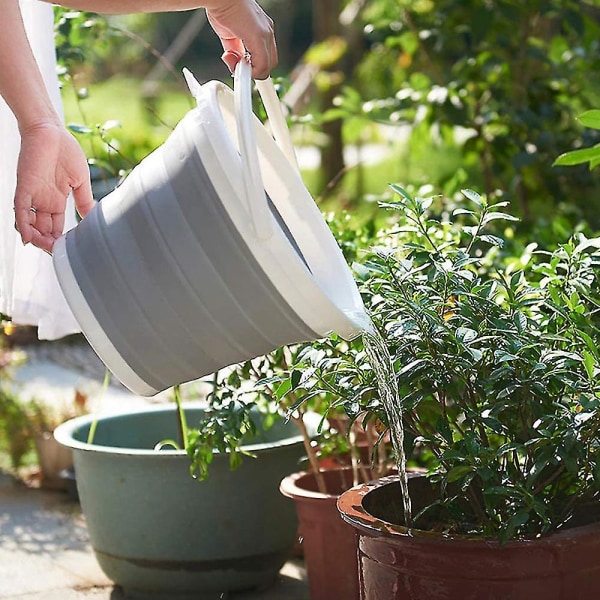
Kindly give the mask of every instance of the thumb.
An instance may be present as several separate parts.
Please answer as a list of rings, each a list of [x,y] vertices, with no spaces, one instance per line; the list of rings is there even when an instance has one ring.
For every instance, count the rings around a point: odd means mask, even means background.
[[[72,189],[76,208],[81,218],[85,217],[95,205],[92,192],[90,180],[87,179],[77,187]]]

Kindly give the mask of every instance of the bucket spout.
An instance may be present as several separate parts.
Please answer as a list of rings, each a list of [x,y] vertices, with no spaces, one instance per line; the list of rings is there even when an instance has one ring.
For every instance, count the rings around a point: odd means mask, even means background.
[[[376,331],[375,327],[367,312],[363,309],[358,309],[352,310],[344,309],[343,312],[352,325],[353,329],[344,334],[339,334],[345,339],[352,340],[364,333],[375,335]]]

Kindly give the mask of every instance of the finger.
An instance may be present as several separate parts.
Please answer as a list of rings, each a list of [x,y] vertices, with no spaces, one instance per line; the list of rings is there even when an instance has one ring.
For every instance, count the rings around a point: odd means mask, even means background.
[[[48,212],[37,211],[35,218],[35,224],[32,224],[33,229],[38,231],[41,234],[45,236],[51,236],[53,231],[53,215]]]
[[[267,78],[278,63],[278,55],[273,22],[260,7],[257,6],[257,10],[264,18],[264,25],[261,35],[253,39],[243,39],[247,49],[251,56],[252,70],[252,75],[254,79],[263,79]]]
[[[17,189],[14,202],[15,220],[15,226],[18,232],[20,233],[23,244],[26,244],[32,241],[33,231],[32,222],[35,218],[35,214],[31,210],[31,195],[21,195]]]
[[[278,57],[275,39],[272,37],[260,38],[254,43],[249,41],[247,44],[248,53],[250,54],[250,60],[252,67],[252,77],[255,79],[266,79],[270,74],[272,70],[278,63]]]
[[[95,205],[90,181],[87,178],[81,185],[73,189],[73,196],[75,201],[75,205],[80,216],[84,218]]]
[[[226,50],[221,57],[223,61],[227,66],[231,73],[233,73],[237,64],[242,58],[242,54],[234,50]]]
[[[52,236],[46,236],[42,235],[39,231],[33,229],[31,243],[35,246],[51,254],[55,240]]]
[[[221,43],[224,50],[224,55],[230,53],[239,56],[240,58],[245,55],[246,49],[242,41],[235,37],[220,37]]]
[[[62,234],[64,230],[65,216],[66,215],[62,212],[58,213],[54,213],[51,215],[52,219],[52,228],[50,234],[54,239],[58,239]]]

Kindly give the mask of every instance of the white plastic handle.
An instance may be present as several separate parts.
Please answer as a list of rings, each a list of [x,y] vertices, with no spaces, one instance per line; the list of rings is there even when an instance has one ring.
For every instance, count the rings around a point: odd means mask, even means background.
[[[274,138],[277,144],[291,164],[299,171],[297,160],[294,148],[287,125],[282,105],[278,97],[274,86],[270,77],[264,80],[256,80],[256,86],[261,98],[266,111]]]
[[[270,238],[273,232],[273,217],[267,201],[259,163],[254,125],[254,116],[252,108],[251,65],[247,60],[243,59],[237,63],[234,73],[234,100],[236,123],[242,161],[242,172],[246,202],[252,217],[255,231],[258,238],[264,240]],[[257,86],[273,131],[275,141],[286,157],[297,170],[297,164],[295,154],[283,112],[271,79],[257,81]]]
[[[234,73],[234,102],[237,131],[240,148],[243,184],[247,208],[251,214],[255,231],[258,239],[265,240],[270,238],[273,232],[272,215],[268,205],[259,163],[254,129],[251,90],[251,66],[244,58],[237,63]]]

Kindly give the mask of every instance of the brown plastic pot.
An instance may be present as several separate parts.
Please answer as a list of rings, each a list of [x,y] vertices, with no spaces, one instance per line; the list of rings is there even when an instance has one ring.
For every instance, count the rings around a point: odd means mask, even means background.
[[[429,532],[408,529],[393,524],[392,507],[401,505],[398,477],[393,476],[355,487],[340,496],[338,506],[343,519],[354,527],[357,533],[361,600],[531,600],[539,598],[546,600],[589,600],[600,597],[600,524],[570,528],[551,535],[530,540],[509,542],[502,545],[494,541],[463,536],[447,537]],[[417,499],[413,488],[427,483],[423,477],[411,479],[413,505]]]
[[[314,474],[307,472],[294,473],[282,480],[280,487],[281,494],[295,500],[304,557],[308,578],[311,600],[359,600],[357,547],[355,529],[341,520],[337,507],[337,499],[342,492],[352,486],[352,468],[342,468],[321,471],[329,494],[319,492]]]

